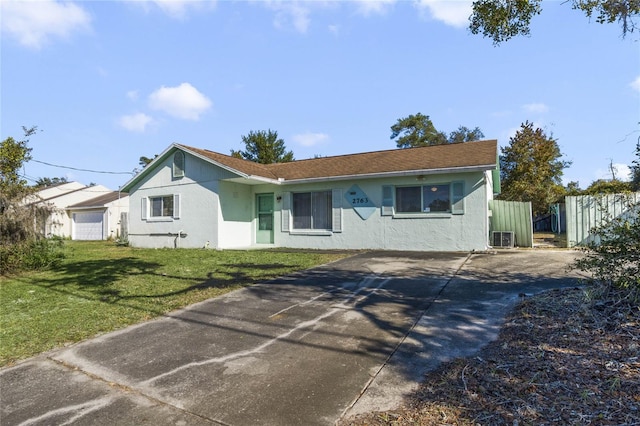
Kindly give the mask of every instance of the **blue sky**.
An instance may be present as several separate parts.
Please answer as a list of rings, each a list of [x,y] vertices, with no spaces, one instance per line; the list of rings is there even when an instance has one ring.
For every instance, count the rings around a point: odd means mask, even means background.
[[[275,130],[298,159],[396,148],[389,128],[400,118],[420,112],[430,117],[437,129],[448,133],[461,126],[480,127],[487,139],[497,139],[503,147],[524,121],[529,120],[553,135],[571,166],[565,170],[564,181],[578,181],[583,189],[596,179],[610,177],[609,164],[618,165],[618,177],[624,177],[640,136],[640,38],[636,32],[623,39],[618,24],[599,25],[560,1],[543,2],[543,12],[532,24],[531,37],[514,39],[495,48],[490,40],[470,34],[466,26],[471,4],[465,1],[187,1],[1,1],[1,138],[22,136],[22,126],[37,125],[40,131],[30,139],[34,161],[27,163],[23,171],[31,182],[40,177],[66,177],[86,184],[97,183],[116,190],[129,180],[141,156],[153,157],[175,142],[228,154],[231,149],[244,149],[240,137],[256,130]],[[94,173],[72,169],[85,169],[111,173]]]

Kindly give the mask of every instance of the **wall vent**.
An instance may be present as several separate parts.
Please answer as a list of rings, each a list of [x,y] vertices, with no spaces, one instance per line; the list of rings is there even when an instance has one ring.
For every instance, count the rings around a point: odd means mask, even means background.
[[[492,233],[492,247],[504,247],[513,248],[515,244],[515,233],[512,231],[496,231]]]

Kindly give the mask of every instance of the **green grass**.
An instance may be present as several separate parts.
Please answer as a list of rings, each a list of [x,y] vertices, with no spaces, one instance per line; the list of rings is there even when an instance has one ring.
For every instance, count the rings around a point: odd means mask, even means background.
[[[118,246],[108,242],[81,242],[67,241],[64,246],[65,258],[61,265],[51,270],[25,273],[17,276],[0,278],[0,366],[10,365],[16,361],[48,350],[156,317],[193,303],[205,300],[248,285],[345,257],[348,253],[331,253],[277,250],[251,251],[228,251],[173,249],[138,249]]]

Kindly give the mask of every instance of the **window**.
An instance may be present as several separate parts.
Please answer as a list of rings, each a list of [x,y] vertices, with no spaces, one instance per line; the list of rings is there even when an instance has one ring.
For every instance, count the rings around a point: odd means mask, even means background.
[[[332,191],[319,191],[316,192],[292,193],[292,200],[293,229],[332,230]]]
[[[450,187],[449,183],[444,185],[434,185],[424,186],[422,190],[423,194],[423,212],[451,212],[450,203]]]
[[[162,196],[160,197],[150,197],[149,199],[151,208],[150,211],[150,217],[174,217],[174,196]]]
[[[464,186],[463,182],[451,182],[453,183],[416,186],[395,187],[395,213],[441,213],[464,214]],[[383,195],[383,207],[389,207],[391,197]],[[389,215],[389,210],[383,209],[383,215]]]
[[[418,186],[414,187],[396,187],[396,211],[400,213],[421,212],[421,187]]]
[[[174,155],[173,160],[173,166],[172,170],[174,178],[179,178],[184,177],[184,165],[185,159],[184,152],[180,151],[176,151]]]

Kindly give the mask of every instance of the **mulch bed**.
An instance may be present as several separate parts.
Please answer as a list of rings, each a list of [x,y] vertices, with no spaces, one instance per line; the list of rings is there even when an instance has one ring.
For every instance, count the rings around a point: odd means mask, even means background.
[[[405,407],[391,412],[375,413],[344,420],[343,425],[586,425],[640,425],[640,307],[589,298],[590,290],[576,288],[551,291],[526,299],[515,308],[507,319],[497,340],[472,357],[453,360],[427,375],[422,386],[406,403]]]

